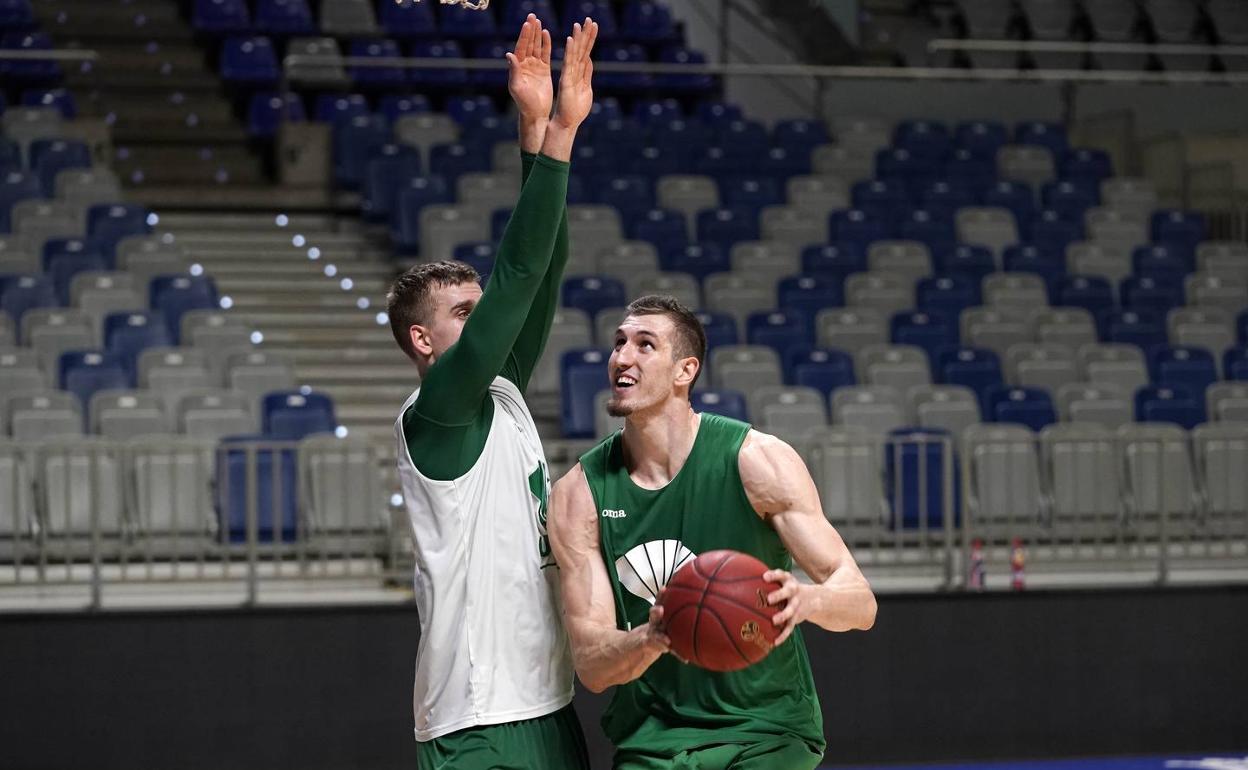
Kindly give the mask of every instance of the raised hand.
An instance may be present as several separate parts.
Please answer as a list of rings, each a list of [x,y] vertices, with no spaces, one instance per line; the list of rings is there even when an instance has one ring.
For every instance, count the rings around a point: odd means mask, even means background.
[[[590,57],[598,32],[598,24],[587,16],[583,23],[575,24],[573,35],[567,38],[563,67],[560,78],[558,103],[554,120],[562,127],[575,129],[589,115],[593,102],[592,80],[593,64]]]
[[[550,116],[553,100],[553,88],[550,63],[552,45],[549,31],[542,28],[541,21],[533,14],[529,14],[520,31],[513,51],[506,54],[509,67],[509,91],[518,108],[521,120],[531,123],[547,120]]]

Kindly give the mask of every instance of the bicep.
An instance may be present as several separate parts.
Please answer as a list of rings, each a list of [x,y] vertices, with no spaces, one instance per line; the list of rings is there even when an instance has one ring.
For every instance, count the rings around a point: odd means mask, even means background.
[[[578,467],[556,485],[548,521],[552,548],[558,568],[565,615],[572,633],[586,626],[615,626],[615,614],[608,572],[598,547],[598,524],[591,495]]]

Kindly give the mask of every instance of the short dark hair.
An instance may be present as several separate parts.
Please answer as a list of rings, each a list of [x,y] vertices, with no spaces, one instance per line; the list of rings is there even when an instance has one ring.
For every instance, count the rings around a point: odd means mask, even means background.
[[[387,293],[387,313],[392,331],[397,343],[410,358],[417,358],[409,333],[410,326],[427,324],[435,306],[432,297],[433,288],[479,281],[480,276],[472,266],[452,259],[413,266],[396,278]]]
[[[698,371],[690,385],[691,392],[704,367],[708,344],[705,329],[695,313],[678,301],[675,297],[667,295],[645,295],[628,304],[625,316],[662,315],[668,317],[675,325],[675,338],[673,342],[673,350],[677,358],[695,357],[699,364]]]

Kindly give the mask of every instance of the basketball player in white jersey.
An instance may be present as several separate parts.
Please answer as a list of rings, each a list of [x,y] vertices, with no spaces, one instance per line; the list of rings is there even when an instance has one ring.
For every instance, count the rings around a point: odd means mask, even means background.
[[[519,110],[524,182],[484,293],[474,270],[461,262],[439,261],[414,267],[396,280],[388,296],[388,311],[394,337],[420,371],[421,387],[408,398],[396,423],[400,476],[415,543],[415,592],[421,627],[414,691],[415,729],[420,770],[578,770],[589,767],[583,736],[572,708],[573,680],[569,648],[557,601],[557,581],[545,525],[549,479],[537,430],[522,396],[548,337],[567,259],[566,189],[573,141],[593,102],[590,55],[598,28],[588,17],[568,39],[554,117],[550,35],[530,14],[508,59],[510,92]]]

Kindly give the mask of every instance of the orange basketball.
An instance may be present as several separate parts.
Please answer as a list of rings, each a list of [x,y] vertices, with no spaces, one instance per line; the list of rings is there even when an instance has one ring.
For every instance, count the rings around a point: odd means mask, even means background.
[[[779,583],[763,581],[762,575],[769,569],[764,563],[750,555],[730,550],[717,550],[703,554],[680,569],[667,584],[660,598],[660,605],[664,608],[663,623],[670,639],[673,653],[685,660],[708,670],[722,672],[740,670],[760,661],[769,654],[779,633],[771,619],[784,605],[769,606],[765,598],[780,587]]]

